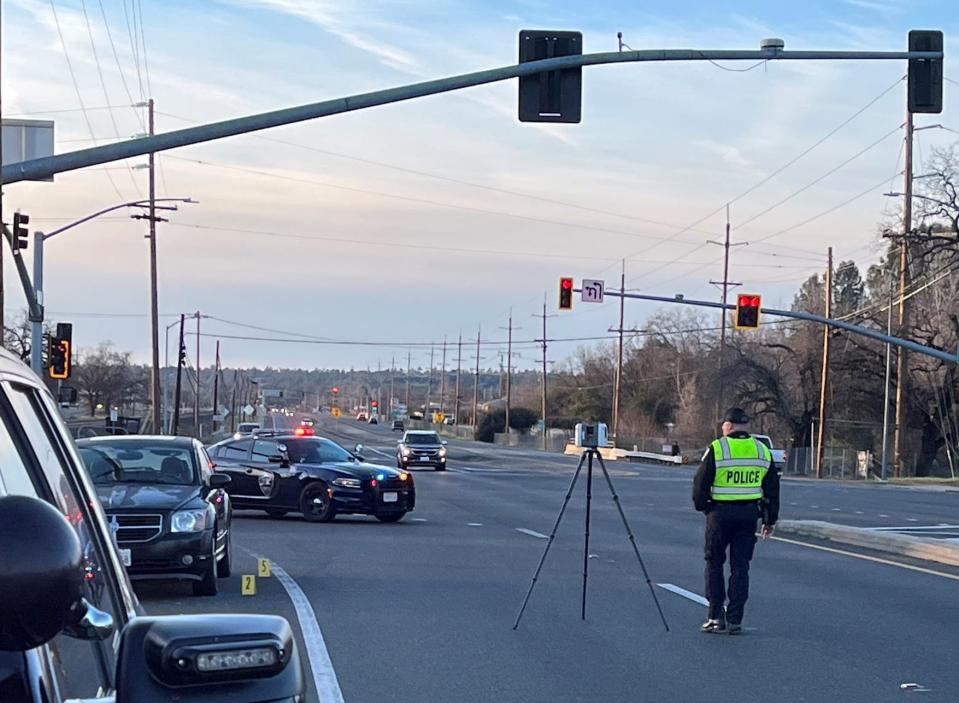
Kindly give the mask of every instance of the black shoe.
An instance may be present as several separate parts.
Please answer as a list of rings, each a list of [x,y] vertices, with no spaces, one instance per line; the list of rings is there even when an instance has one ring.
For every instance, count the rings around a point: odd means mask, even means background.
[[[715,619],[711,618],[702,624],[700,628],[701,632],[713,634],[714,633],[725,633],[727,630],[724,619]]]
[[[741,623],[733,623],[729,622],[726,629],[727,633],[731,635],[737,635],[742,634],[743,630]]]

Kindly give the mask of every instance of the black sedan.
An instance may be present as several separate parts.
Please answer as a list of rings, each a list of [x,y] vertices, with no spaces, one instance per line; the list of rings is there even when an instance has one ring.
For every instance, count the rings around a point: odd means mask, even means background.
[[[191,581],[194,595],[216,595],[218,588],[217,579],[229,576],[231,571],[231,502],[224,488],[230,480],[228,476],[214,473],[213,465],[201,443],[193,438],[127,435],[98,437],[78,440],[77,445],[95,486],[122,559],[132,580],[174,579]]]
[[[339,514],[358,514],[371,515],[384,522],[396,522],[415,507],[415,489],[412,476],[407,472],[384,466],[366,463],[360,454],[362,447],[358,444],[355,452],[351,452],[329,439],[286,431],[218,443],[208,449],[216,464],[216,470],[232,478],[228,488],[234,507],[263,510],[273,517],[280,517],[291,511],[300,512],[310,522],[330,522]]]

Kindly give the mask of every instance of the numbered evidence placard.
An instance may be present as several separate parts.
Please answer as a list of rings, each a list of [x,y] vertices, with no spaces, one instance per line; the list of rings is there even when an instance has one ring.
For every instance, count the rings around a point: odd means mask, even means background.
[[[251,574],[245,574],[240,578],[242,579],[241,592],[243,596],[256,596],[256,576]]]

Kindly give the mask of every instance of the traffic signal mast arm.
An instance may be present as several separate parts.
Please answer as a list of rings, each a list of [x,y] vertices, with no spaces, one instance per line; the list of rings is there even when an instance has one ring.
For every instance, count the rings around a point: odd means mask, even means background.
[[[5,165],[2,170],[2,181],[5,185],[26,180],[42,180],[59,173],[110,162],[314,119],[520,77],[596,65],[635,62],[688,61],[839,60],[943,60],[943,51],[786,51],[776,46],[756,50],[719,50],[665,49],[607,52],[567,56],[528,62],[314,103],[197,126],[146,137]]]
[[[817,322],[835,328],[841,329],[944,361],[959,364],[959,355],[919,344],[913,341],[885,334],[876,330],[849,323],[845,321],[800,311],[781,310],[764,307],[760,309],[761,314]],[[665,303],[688,305],[718,309],[735,310],[737,305],[709,301],[692,300],[679,296],[675,297],[657,296],[634,293],[623,293],[607,289],[604,295],[612,297],[621,297]],[[580,288],[573,292],[581,292]]]

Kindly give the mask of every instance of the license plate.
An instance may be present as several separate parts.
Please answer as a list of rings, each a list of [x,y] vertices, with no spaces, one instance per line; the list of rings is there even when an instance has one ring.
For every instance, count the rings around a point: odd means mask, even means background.
[[[121,548],[119,551],[121,560],[124,566],[127,567],[131,566],[132,560],[131,549]]]
[[[383,503],[393,503],[398,502],[398,492],[383,492]]]

